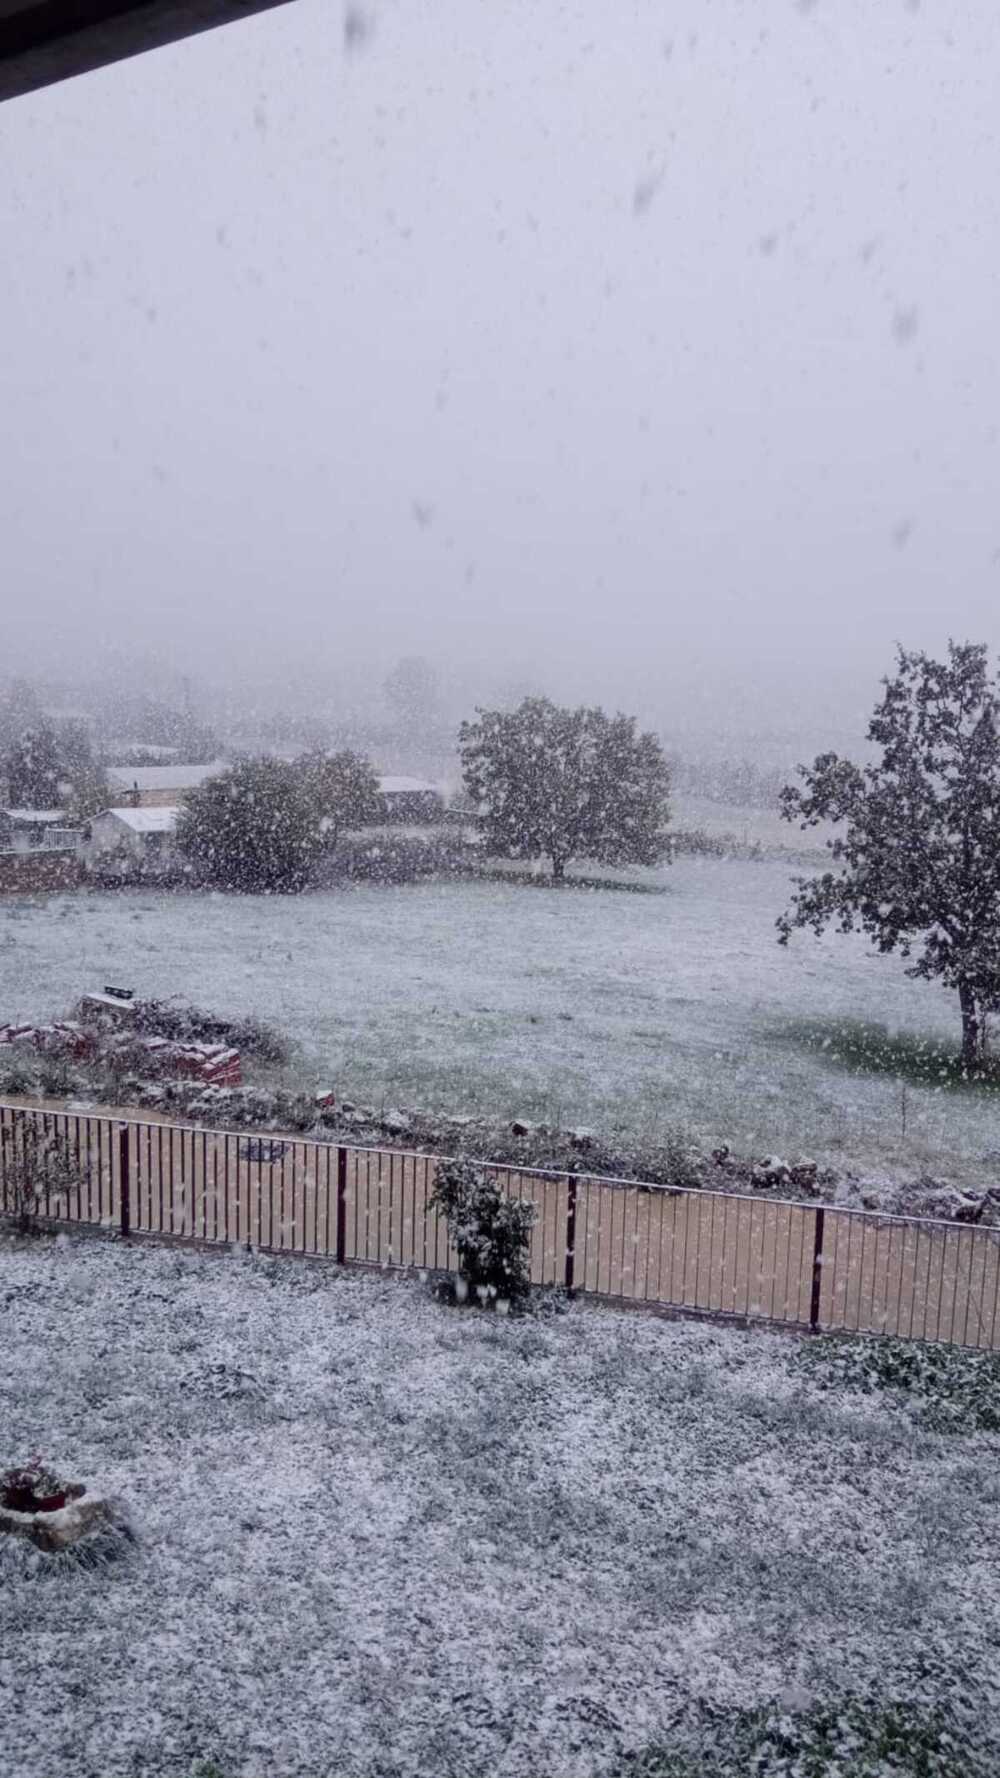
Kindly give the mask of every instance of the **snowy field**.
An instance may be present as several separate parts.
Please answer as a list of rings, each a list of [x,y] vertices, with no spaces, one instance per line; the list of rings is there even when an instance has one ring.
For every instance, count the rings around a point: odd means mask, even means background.
[[[187,1778],[195,1759],[213,1759],[230,1778],[605,1778],[621,1753],[655,1738],[689,1699],[739,1706],[774,1697],[803,1701],[910,1684],[919,1661],[938,1674],[957,1663],[986,1720],[996,1713],[995,1651],[1000,1635],[1000,1564],[987,1530],[998,1505],[997,1437],[933,1435],[881,1400],[806,1383],[793,1340],[585,1309],[515,1322],[443,1308],[414,1286],[272,1262],[61,1240],[0,1253],[0,1292],[6,1307],[0,1400],[7,1458],[39,1451],[66,1473],[117,1494],[131,1512],[138,1543],[104,1570],[81,1569],[0,1539],[5,1657],[0,1666],[0,1770],[20,1778]]]
[[[658,893],[543,889],[499,882],[430,883],[398,888],[363,886],[295,898],[188,897],[138,891],[0,901],[0,1019],[63,1014],[84,988],[109,982],[130,984],[144,995],[185,997],[226,1015],[254,1012],[282,1027],[299,1046],[291,1074],[307,1087],[332,1084],[344,1095],[385,1106],[516,1115],[651,1138],[677,1125],[701,1142],[727,1141],[735,1148],[989,1184],[998,1175],[1000,1099],[990,1093],[909,1086],[883,1074],[853,1074],[796,1034],[801,1021],[869,1020],[958,1043],[956,1007],[942,989],[906,979],[901,961],[874,956],[860,940],[799,934],[786,951],[775,943],[774,918],[787,901],[792,864],[773,858],[758,862],[686,859],[643,880]]]

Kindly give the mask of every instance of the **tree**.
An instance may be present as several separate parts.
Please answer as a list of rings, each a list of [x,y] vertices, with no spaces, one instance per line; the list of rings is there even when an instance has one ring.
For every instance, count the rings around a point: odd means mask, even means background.
[[[530,1287],[530,1241],[536,1214],[535,1205],[502,1194],[499,1185],[472,1162],[457,1160],[439,1162],[428,1206],[444,1216],[450,1240],[457,1252],[461,1277],[466,1288],[484,1304],[497,1300],[513,1301],[526,1295]]]
[[[3,761],[3,774],[6,779],[11,806],[19,808],[52,809],[61,806],[61,792],[62,764],[56,735],[50,725],[44,723],[22,733],[12,744]]]
[[[611,718],[599,708],[562,709],[545,698],[526,698],[515,711],[477,710],[478,722],[461,724],[458,740],[465,784],[477,812],[477,823],[490,852],[515,859],[551,858],[553,879],[562,880],[569,860],[583,856],[607,865],[656,864],[665,854],[664,829],[669,818],[669,770],[658,740],[652,733],[636,733],[636,719],[619,714]]]
[[[35,729],[44,724],[44,715],[38,695],[33,685],[24,679],[11,679],[0,704],[0,746],[6,752],[26,731]]]
[[[370,824],[378,820],[380,809],[377,778],[371,761],[349,749],[331,754],[319,751],[303,755],[296,763],[304,777],[310,793],[315,799],[327,845],[332,844],[343,830]]]
[[[192,791],[176,825],[176,844],[197,871],[221,888],[247,892],[293,892],[303,889],[323,844],[321,813],[305,773],[296,764],[269,758],[243,761]]]
[[[43,1115],[28,1111],[14,1110],[9,1123],[0,1130],[0,1208],[14,1217],[20,1232],[27,1233],[33,1228],[43,1207],[47,1216],[52,1209],[57,1216],[61,1202],[74,1187],[80,1187],[79,1155],[74,1166],[69,1140],[47,1130]]]
[[[938,979],[958,993],[962,1024],[962,1062],[968,1072],[981,1063],[985,1039],[984,1014],[1000,1001],[1000,685],[989,676],[986,645],[950,643],[945,662],[899,649],[895,676],[883,679],[884,693],[869,722],[868,737],[881,756],[862,768],[831,752],[798,769],[806,787],[786,786],[781,795],[782,815],[806,829],[831,821],[840,829],[825,843],[841,869],[798,880],[791,906],[778,920],[779,942],[786,945],[794,928],[864,932],[879,951],[914,959],[906,972],[915,978]]]
[[[110,795],[105,770],[95,759],[90,735],[84,723],[67,719],[60,724],[57,735],[61,773],[61,802],[71,820],[83,821],[108,806]]]
[[[57,727],[44,723],[26,731],[12,745],[2,762],[2,775],[6,777],[11,805],[24,808],[64,808],[71,820],[83,820],[106,806],[109,800],[107,782],[103,769],[95,762],[89,734],[84,723],[68,719]]]

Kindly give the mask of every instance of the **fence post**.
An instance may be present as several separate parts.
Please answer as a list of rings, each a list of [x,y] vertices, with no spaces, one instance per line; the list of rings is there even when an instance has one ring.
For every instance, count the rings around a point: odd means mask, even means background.
[[[346,1262],[346,1149],[338,1145],[337,1154],[337,1193],[336,1200],[337,1210],[336,1233],[336,1263],[343,1266]]]
[[[568,1295],[572,1294],[574,1289],[577,1212],[577,1178],[571,1174],[567,1179],[568,1188],[566,1230],[565,1273],[565,1289]]]
[[[822,1279],[825,1209],[819,1206],[815,1211],[813,1260],[809,1326],[811,1331],[817,1332],[819,1328]]]
[[[129,1130],[127,1124],[123,1123],[119,1125],[118,1141],[120,1197],[120,1233],[122,1238],[127,1239],[130,1234],[130,1175]]]

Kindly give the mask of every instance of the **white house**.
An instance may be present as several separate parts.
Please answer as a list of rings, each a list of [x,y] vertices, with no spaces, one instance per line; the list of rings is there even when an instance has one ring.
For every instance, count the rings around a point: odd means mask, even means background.
[[[144,807],[162,806],[171,807],[183,801],[187,792],[199,787],[208,779],[226,770],[224,762],[216,761],[209,764],[164,764],[137,766],[108,767],[106,775],[111,791],[124,802],[126,798],[134,804]]]
[[[173,832],[179,813],[179,806],[160,805],[149,807],[122,806],[107,809],[92,819],[88,855],[93,862],[109,862],[114,859],[157,866],[170,862],[175,854]]]
[[[389,821],[420,824],[438,821],[444,812],[444,800],[439,789],[431,783],[414,777],[385,775],[378,778],[378,788],[384,819]]]

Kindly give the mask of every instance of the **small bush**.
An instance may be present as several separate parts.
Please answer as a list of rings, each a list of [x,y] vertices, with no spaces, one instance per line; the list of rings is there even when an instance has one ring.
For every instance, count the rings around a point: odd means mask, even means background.
[[[451,1242],[458,1251],[460,1274],[469,1293],[483,1302],[500,1300],[515,1301],[526,1296],[530,1285],[529,1252],[536,1207],[505,1196],[497,1184],[472,1162],[450,1161],[439,1164],[429,1205],[445,1217]]]
[[[29,1233],[34,1227],[43,1205],[58,1210],[60,1200],[80,1182],[79,1168],[74,1166],[67,1133],[60,1136],[47,1128],[43,1117],[24,1111],[14,1111],[10,1122],[0,1132],[0,1203],[7,1214],[13,1216],[21,1233]]]
[[[921,1423],[930,1430],[948,1432],[1000,1431],[1000,1355],[887,1338],[878,1340],[833,1334],[803,1343],[798,1360],[821,1388],[843,1386],[867,1394],[886,1390],[900,1402],[909,1402],[916,1410]]]

